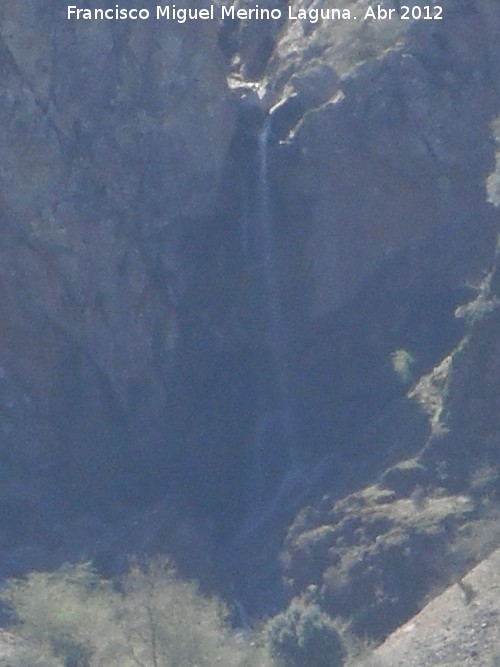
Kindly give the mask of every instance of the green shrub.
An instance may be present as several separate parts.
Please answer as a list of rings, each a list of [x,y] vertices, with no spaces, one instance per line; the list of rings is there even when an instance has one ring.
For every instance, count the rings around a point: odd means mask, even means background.
[[[285,612],[279,614],[269,621],[266,628],[271,655],[287,667],[338,667],[344,664],[346,657],[346,650],[338,632],[329,616],[323,612],[317,605],[304,603],[299,599],[293,601]]]

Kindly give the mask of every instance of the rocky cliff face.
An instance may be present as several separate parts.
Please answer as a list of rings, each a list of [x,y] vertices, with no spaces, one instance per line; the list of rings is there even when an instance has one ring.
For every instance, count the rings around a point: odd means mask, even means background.
[[[290,595],[310,590],[330,613],[357,618],[355,630],[381,636],[415,609],[436,574],[419,560],[427,549],[446,550],[455,532],[475,517],[479,481],[468,472],[491,466],[496,434],[496,243],[497,227],[494,119],[499,115],[500,10],[493,0],[443,1],[443,21],[318,21],[297,20],[216,22],[69,22],[57,4],[5,2],[0,10],[0,55],[4,77],[0,119],[4,147],[0,184],[4,240],[1,251],[0,329],[4,534],[3,573],[88,554],[115,568],[120,551],[171,549],[193,556],[192,567],[207,574],[217,560],[233,576],[229,584],[253,611],[270,611],[283,596],[277,555],[283,548]],[[415,488],[437,490],[418,523],[414,518]],[[395,600],[410,565],[422,571],[422,585]],[[362,15],[372,3],[360,0],[335,4]],[[481,423],[480,446],[470,453],[476,423]],[[386,624],[372,625],[382,609]],[[292,16],[304,3],[290,2]]]
[[[170,412],[177,382],[174,359],[179,337],[180,314],[200,252],[207,252],[208,230],[216,218],[217,194],[235,121],[235,109],[226,85],[223,60],[217,46],[217,25],[192,24],[188,39],[180,25],[163,23],[69,22],[61,5],[6,2],[0,10],[0,54],[4,79],[0,115],[4,149],[0,180],[4,242],[1,251],[2,295],[0,299],[4,429],[2,451],[10,463],[3,499],[10,512],[28,516],[33,530],[42,532],[49,519],[90,506],[102,509],[103,498],[117,495],[123,503],[149,493],[143,477],[160,468],[173,426]],[[19,475],[38,485],[28,493],[16,483]],[[157,488],[162,476],[161,471],[150,479]]]
[[[286,504],[292,514],[309,497],[327,495],[299,514],[288,533],[283,558],[291,595],[314,596],[330,613],[351,619],[354,631],[380,637],[415,610],[429,589],[442,584],[453,570],[464,570],[482,551],[463,547],[458,557],[456,544],[473,522],[487,521],[495,539],[494,521],[484,517],[478,497],[495,487],[496,464],[478,441],[494,443],[497,387],[485,387],[483,366],[475,356],[467,363],[475,343],[494,368],[496,326],[468,313],[494,312],[496,302],[484,280],[495,264],[497,227],[494,124],[498,109],[498,8],[490,2],[446,3],[446,21],[430,25],[422,22],[356,26],[352,23],[314,26],[290,22],[284,26],[257,87],[269,106],[274,140],[270,152],[278,257],[283,274],[281,290],[286,316],[294,333],[287,350],[303,465],[274,525],[268,517],[267,531],[276,534],[286,522]],[[435,412],[453,409],[457,420],[445,434],[435,432]],[[258,549],[262,557],[254,581],[261,581],[272,549],[264,537]],[[338,501],[344,494],[379,478],[383,484]],[[474,382],[459,374],[462,362],[474,373]]]

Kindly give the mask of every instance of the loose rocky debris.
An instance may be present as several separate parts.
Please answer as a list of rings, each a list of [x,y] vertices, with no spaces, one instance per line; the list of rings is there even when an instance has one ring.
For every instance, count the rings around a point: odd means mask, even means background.
[[[394,667],[412,667],[473,665],[480,667],[492,667],[500,663],[500,549],[497,549],[469,573],[426,606],[423,610],[407,623],[395,631],[374,653],[374,664],[387,665]]]

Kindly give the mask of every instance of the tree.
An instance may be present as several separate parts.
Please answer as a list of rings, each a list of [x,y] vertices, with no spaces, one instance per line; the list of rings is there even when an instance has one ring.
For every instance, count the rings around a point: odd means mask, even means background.
[[[11,580],[2,597],[11,607],[14,623],[13,630],[21,640],[15,653],[8,661],[10,667],[197,667],[270,667],[271,663],[264,649],[255,642],[243,641],[226,622],[227,614],[224,605],[216,599],[203,596],[194,583],[180,580],[167,560],[157,559],[144,566],[134,565],[120,581],[113,583],[98,576],[89,563],[66,566],[53,573],[33,573],[22,579]]]

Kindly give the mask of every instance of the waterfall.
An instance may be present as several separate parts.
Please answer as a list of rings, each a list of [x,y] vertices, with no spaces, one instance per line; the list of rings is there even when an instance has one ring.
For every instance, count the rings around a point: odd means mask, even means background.
[[[253,429],[247,441],[244,465],[245,471],[245,485],[242,490],[245,513],[224,552],[225,568],[228,572],[238,572],[239,576],[234,578],[236,597],[244,599],[251,593],[246,588],[249,564],[248,553],[253,552],[264,535],[269,536],[276,525],[290,519],[297,508],[307,481],[299,454],[299,427],[296,415],[291,365],[293,336],[284,303],[286,285],[284,253],[280,246],[270,161],[270,150],[273,146],[273,117],[271,111],[260,126],[248,124],[244,126],[240,157],[241,161],[240,216],[241,249],[247,277],[245,298],[249,300],[248,311],[255,348],[256,364],[251,393],[253,409]]]
[[[271,352],[271,372],[275,385],[277,409],[283,419],[283,428],[287,437],[293,437],[289,421],[291,416],[290,389],[287,342],[288,334],[284,325],[283,319],[279,281],[279,271],[277,261],[277,250],[271,199],[268,168],[268,156],[269,140],[271,132],[271,116],[268,116],[260,133],[258,146],[259,154],[259,168],[257,194],[258,210],[258,218],[262,247],[261,254],[262,258],[267,300],[269,345]]]
[[[295,476],[296,460],[296,430],[291,389],[291,380],[289,367],[290,349],[290,334],[283,315],[279,255],[278,251],[268,162],[270,141],[272,137],[271,122],[273,117],[268,114],[260,130],[256,147],[257,153],[255,168],[252,244],[257,283],[260,287],[258,297],[263,336],[267,353],[264,386],[260,388],[260,401],[249,459],[249,506],[262,517],[262,507],[266,510],[273,506],[289,485],[289,475]]]

